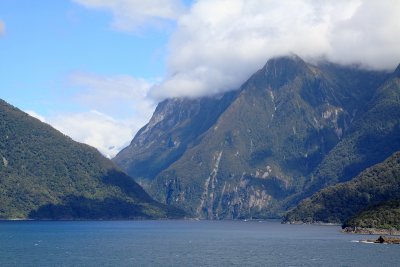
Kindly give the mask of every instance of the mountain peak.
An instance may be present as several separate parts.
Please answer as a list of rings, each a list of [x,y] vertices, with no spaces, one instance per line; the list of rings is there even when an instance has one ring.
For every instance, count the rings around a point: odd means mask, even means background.
[[[266,64],[263,68],[262,71],[265,77],[270,83],[274,88],[278,88],[294,78],[299,75],[305,74],[309,69],[306,62],[298,56],[294,54],[289,54],[291,55],[282,56],[269,59]]]

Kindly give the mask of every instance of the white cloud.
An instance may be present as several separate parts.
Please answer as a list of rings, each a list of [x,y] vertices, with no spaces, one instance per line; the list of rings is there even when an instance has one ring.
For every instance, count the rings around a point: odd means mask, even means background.
[[[5,25],[3,21],[1,19],[0,22],[0,36],[4,34],[5,32]]]
[[[152,95],[160,99],[181,96],[195,97],[235,89],[271,57],[292,53],[307,59],[323,57],[338,63],[354,63],[373,68],[394,68],[400,61],[400,6],[397,0],[376,1],[370,0],[332,0],[328,1],[312,0],[289,0],[285,1],[261,0],[197,0],[188,13],[179,18],[176,31],[172,35],[169,46],[168,65],[168,76],[163,82],[152,89]]]
[[[69,114],[60,114],[56,116],[48,118],[48,122],[57,129],[77,141],[82,142],[97,148],[101,153],[110,158],[114,156],[129,143],[135,130],[136,125],[133,125],[132,122],[126,121],[120,121],[116,120],[111,117],[94,110],[88,112]]]
[[[189,10],[185,10],[182,1],[176,0],[72,0],[89,8],[105,9],[112,12],[115,26],[119,29],[128,30],[135,30],[142,25],[150,24],[158,20],[177,20],[177,26],[171,37],[168,47],[167,74],[162,82],[151,89],[151,96],[159,100],[172,97],[196,97],[224,92],[238,87],[271,57],[294,53],[308,60],[319,58],[326,58],[334,62],[345,64],[359,64],[369,68],[388,69],[393,68],[400,62],[400,6],[397,0],[378,1],[374,0],[241,0],[195,0]]]
[[[53,114],[46,117],[46,121],[54,127],[77,141],[85,143],[95,147],[102,153],[108,157],[113,157],[123,148],[128,145],[137,131],[148,122],[155,108],[155,102],[146,96],[152,84],[142,79],[136,79],[130,76],[125,75],[115,76],[101,76],[93,74],[81,73],[76,73],[70,76],[71,87],[78,87],[78,92],[68,100],[79,104],[84,111],[72,113]],[[36,114],[31,112],[30,115],[41,118]]]
[[[368,0],[370,1],[362,1],[356,10],[347,19],[339,21],[332,26],[332,30],[327,34],[331,45],[331,50],[326,54],[333,60],[340,63],[347,64],[356,62],[368,67],[383,69],[393,68],[400,63],[400,7],[399,2],[395,0],[377,1]]]
[[[113,18],[113,25],[116,29],[124,31],[134,31],[145,25],[159,26],[166,20],[174,20],[180,16],[184,12],[185,8],[180,0],[105,0],[72,0],[75,2],[88,8],[103,9],[112,12]]]

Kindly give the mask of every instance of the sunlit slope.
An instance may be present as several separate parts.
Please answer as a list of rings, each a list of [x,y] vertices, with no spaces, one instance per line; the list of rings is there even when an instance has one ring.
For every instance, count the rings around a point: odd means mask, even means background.
[[[122,219],[145,218],[164,218],[170,215],[179,215],[179,212],[168,211],[165,206],[156,202],[137,184],[129,176],[118,170],[112,162],[101,155],[96,149],[76,142],[47,125],[15,108],[1,100],[0,105],[0,218],[6,219],[27,218],[50,219]]]

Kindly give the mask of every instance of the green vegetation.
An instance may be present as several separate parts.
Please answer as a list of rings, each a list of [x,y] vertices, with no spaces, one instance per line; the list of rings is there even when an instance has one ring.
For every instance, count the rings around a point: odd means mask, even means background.
[[[400,198],[395,200],[389,201],[381,203],[375,206],[370,207],[353,217],[346,221],[343,225],[343,227],[353,227],[370,228],[389,229],[387,230],[394,229],[400,231]]]
[[[113,163],[101,155],[96,149],[76,142],[47,125],[0,100],[0,219],[24,219],[28,218],[41,219],[121,219],[144,218],[164,218],[168,216],[183,216],[178,210],[172,209],[168,210],[165,206],[152,200],[133,179],[117,169]]]
[[[359,112],[354,121],[342,139],[323,160],[314,173],[312,174],[313,178],[309,184],[307,194],[313,193],[319,189],[335,183],[347,181],[354,177],[366,168],[383,161],[393,153],[400,150],[400,78],[394,78],[389,80],[379,87],[365,107]]]
[[[305,187],[305,191],[296,197],[300,200],[329,185],[349,180],[366,168],[383,161],[396,151],[400,151],[400,78],[393,74],[383,85],[378,88],[371,99],[355,119],[351,126],[343,138],[324,159],[313,174],[311,179]],[[400,189],[399,182],[399,167],[396,161],[397,153],[390,159],[353,179],[348,183],[339,184],[322,190],[301,202],[299,206],[287,214],[285,221],[298,221],[313,222],[317,221],[343,223],[370,205],[374,205],[400,197],[396,190]]]
[[[332,186],[326,188],[318,192],[311,197],[304,200],[293,210],[286,215],[284,221],[289,222],[297,221],[310,222],[323,222],[342,223],[366,209],[367,207],[377,205],[389,201],[400,198],[400,152],[397,152],[382,163],[376,165],[366,170],[350,181]],[[380,212],[384,211],[385,203],[378,210],[373,212]]]

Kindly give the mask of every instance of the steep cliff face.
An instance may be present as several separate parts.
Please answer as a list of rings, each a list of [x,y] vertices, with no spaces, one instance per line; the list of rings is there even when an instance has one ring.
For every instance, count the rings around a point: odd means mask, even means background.
[[[145,182],[153,179],[163,170],[167,168],[174,162],[178,160],[190,147],[194,146],[200,141],[202,136],[216,121],[221,114],[231,102],[235,95],[235,91],[216,98],[187,99],[181,98],[177,98],[163,101],[157,107],[149,123],[139,131],[129,146],[122,150],[113,160],[129,174]]]
[[[346,68],[331,64],[324,64],[318,67],[305,62],[296,56],[272,59],[237,90],[226,94],[218,98],[206,98],[194,100],[182,99],[167,100],[160,104],[150,122],[135,137],[130,146],[115,157],[115,162],[143,184],[149,193],[157,199],[170,205],[181,207],[193,216],[211,219],[231,218],[268,217],[280,216],[283,210],[297,202],[297,198],[304,188],[311,188],[315,179],[311,174],[315,173],[322,161],[343,138],[366,105],[366,99],[370,99],[379,85],[387,78],[388,74],[351,68]]]

